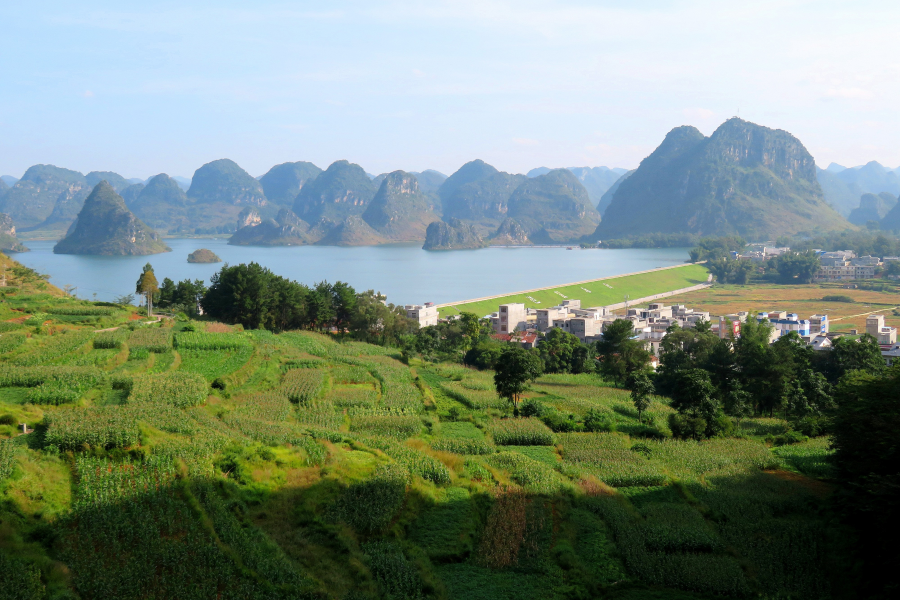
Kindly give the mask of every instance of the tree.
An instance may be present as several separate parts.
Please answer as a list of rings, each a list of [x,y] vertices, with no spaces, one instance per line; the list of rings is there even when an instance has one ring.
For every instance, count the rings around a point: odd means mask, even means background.
[[[606,326],[600,339],[596,344],[596,350],[600,357],[599,371],[602,376],[612,379],[617,387],[620,381],[625,381],[629,374],[645,369],[649,366],[650,356],[643,343],[634,339],[633,323],[626,319],[617,319]]]
[[[832,459],[840,484],[837,499],[847,523],[856,529],[858,538],[857,545],[862,561],[859,597],[872,598],[895,598],[900,581],[896,567],[900,562],[900,548],[893,536],[885,534],[900,528],[900,446],[897,442],[897,433],[900,429],[900,366],[874,374],[858,371],[849,373],[836,389],[837,410],[834,421],[832,443],[835,452]]]
[[[535,353],[514,344],[504,349],[496,363],[494,379],[496,391],[500,397],[504,398],[513,405],[514,413],[518,414],[518,405],[521,395],[527,388],[529,383],[537,379],[543,371],[540,357]]]
[[[576,336],[557,328],[551,328],[538,346],[538,351],[544,363],[544,370],[548,373],[575,373],[582,372],[587,369],[586,364],[588,356],[587,349]]]
[[[719,407],[715,397],[716,390],[711,381],[707,372],[702,369],[697,368],[685,370],[680,377],[680,385],[672,397],[671,406],[679,412],[693,416],[698,416],[710,421],[715,415]]]
[[[136,284],[136,292],[145,296],[147,305],[148,317],[152,315],[152,311],[153,295],[159,292],[158,282],[151,266],[148,262],[144,267],[142,272]]]
[[[631,377],[631,399],[638,413],[639,421],[642,425],[642,415],[650,406],[652,401],[651,396],[655,391],[653,384],[645,372],[639,372]]]
[[[884,369],[885,365],[884,359],[881,354],[881,350],[875,338],[868,334],[864,334],[857,340],[842,337],[835,340],[826,360],[825,371],[830,381],[835,382],[851,371],[858,370],[874,374]]]
[[[731,388],[725,393],[723,401],[723,406],[725,414],[736,419],[739,431],[742,419],[752,414],[753,407],[751,394],[742,388],[739,382],[734,381]]]
[[[774,266],[778,274],[780,283],[791,283],[804,284],[812,281],[820,267],[820,261],[814,251],[810,250],[802,253],[796,252],[788,252],[780,255],[774,259]]]

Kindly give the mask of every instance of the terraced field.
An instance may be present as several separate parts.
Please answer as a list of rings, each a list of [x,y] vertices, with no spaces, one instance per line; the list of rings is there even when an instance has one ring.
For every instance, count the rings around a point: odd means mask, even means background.
[[[120,329],[95,334],[95,325],[54,320],[74,315],[63,302],[14,291],[3,296],[21,312],[0,328],[0,591],[12,586],[26,598],[519,598],[830,598],[834,541],[822,507],[830,490],[827,439],[773,449],[764,440],[786,428],[779,419],[745,419],[741,437],[696,442],[672,440],[665,424],[671,408],[657,397],[640,425],[627,393],[589,375],[546,375],[525,396],[556,415],[552,428],[536,417],[515,419],[492,389],[492,375],[453,364],[402,363],[396,350],[305,332],[204,331],[202,323],[119,321]],[[606,431],[580,432],[583,417],[591,410],[605,414]],[[24,325],[36,312],[45,316],[39,325]],[[35,431],[21,436],[20,422]]]

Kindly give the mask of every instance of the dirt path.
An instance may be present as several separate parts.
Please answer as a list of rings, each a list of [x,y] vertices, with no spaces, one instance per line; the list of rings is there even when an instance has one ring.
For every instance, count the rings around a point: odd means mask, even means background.
[[[801,474],[784,470],[774,470],[765,472],[781,480],[794,482],[802,486],[815,495],[821,497],[825,497],[834,492],[835,488],[834,484],[811,478]]]
[[[888,308],[883,308],[864,313],[854,315],[850,315],[842,317],[838,317],[829,320],[832,322],[839,321],[845,319],[849,319],[857,317],[866,316],[871,314],[878,313],[885,311],[891,311],[895,309],[900,308],[900,306],[896,306]]]

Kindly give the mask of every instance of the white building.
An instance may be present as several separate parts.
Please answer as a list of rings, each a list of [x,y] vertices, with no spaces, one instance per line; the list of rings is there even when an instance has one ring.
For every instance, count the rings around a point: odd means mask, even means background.
[[[495,332],[501,334],[510,334],[517,330],[524,331],[527,324],[527,312],[524,303],[512,303],[499,306],[497,321],[493,321]]]
[[[424,327],[437,325],[438,321],[438,311],[432,302],[428,302],[423,305],[405,305],[407,317],[418,322],[420,327]]]

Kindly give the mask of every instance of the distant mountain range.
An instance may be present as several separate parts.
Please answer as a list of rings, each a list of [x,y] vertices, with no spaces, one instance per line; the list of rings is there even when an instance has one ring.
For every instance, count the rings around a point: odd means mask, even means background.
[[[166,234],[233,234],[231,243],[239,245],[287,245],[310,244],[364,245],[397,242],[423,242],[432,249],[501,245],[567,243],[656,233],[739,234],[752,239],[771,238],[780,234],[851,227],[844,217],[861,226],[876,220],[884,229],[899,218],[895,199],[900,193],[900,174],[875,162],[849,169],[834,163],[820,170],[800,141],[787,133],[732,118],[707,138],[691,126],[673,129],[659,147],[634,170],[603,167],[535,168],[525,175],[503,172],[479,159],[468,162],[448,177],[434,170],[369,174],[359,165],[340,159],[324,169],[304,161],[281,163],[256,179],[233,161],[223,158],[203,165],[189,178],[160,174],[148,179],[128,179],[108,170],[84,174],[50,165],[34,165],[20,178],[0,177],[0,208],[20,234],[64,236],[89,197],[102,181],[143,225]]]
[[[844,216],[849,216],[850,212],[858,206],[861,195],[866,194],[878,194],[882,192],[886,192],[895,196],[900,195],[900,169],[894,170],[888,169],[874,160],[865,165],[851,168],[845,168],[832,162],[826,169],[817,169],[817,177],[825,196],[825,200]]]

